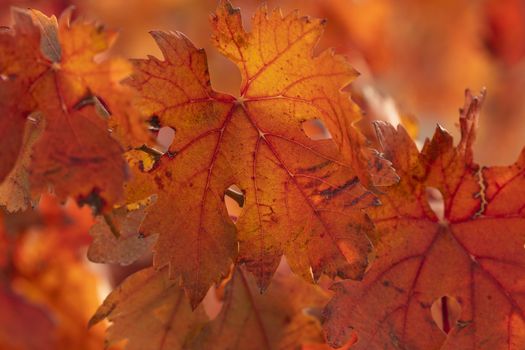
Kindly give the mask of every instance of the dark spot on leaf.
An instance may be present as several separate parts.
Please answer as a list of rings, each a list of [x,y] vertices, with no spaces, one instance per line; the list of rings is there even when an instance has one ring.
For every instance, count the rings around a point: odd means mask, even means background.
[[[328,199],[330,199],[336,196],[336,195],[358,183],[359,181],[358,177],[353,178],[342,185],[335,188],[332,188],[326,189],[320,192],[321,195]]]
[[[157,175],[155,175],[154,180],[158,188],[162,190],[164,187],[163,182],[162,184],[162,179]]]
[[[462,321],[464,320],[458,320],[456,323],[456,327],[459,331],[460,330],[466,327],[472,323],[472,320]]]
[[[328,160],[323,162],[307,168],[301,171],[302,172],[314,172],[323,168],[327,166],[332,162]]]

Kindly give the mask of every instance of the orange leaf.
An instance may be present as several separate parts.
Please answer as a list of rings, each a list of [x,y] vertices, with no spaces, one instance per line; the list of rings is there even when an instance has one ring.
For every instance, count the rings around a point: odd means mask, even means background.
[[[2,125],[9,134],[1,141],[7,145],[1,149],[11,152],[0,170],[0,179],[11,169],[21,143],[25,118],[32,112],[40,111],[45,121],[45,131],[35,144],[30,167],[30,180],[33,191],[46,191],[49,184],[53,185],[56,193],[62,198],[71,195],[81,199],[99,193],[107,205],[115,202],[122,194],[121,187],[126,175],[121,147],[108,131],[108,123],[97,110],[104,110],[101,100],[109,106],[112,124],[116,119],[123,128],[135,124],[138,131],[140,123],[136,116],[129,114],[132,109],[120,100],[130,99],[129,89],[118,82],[130,74],[131,68],[126,62],[116,59],[106,60],[99,64],[95,62],[95,56],[108,50],[115,38],[115,33],[101,30],[92,24],[81,22],[68,23],[71,11],[65,11],[58,24],[55,17],[48,17],[35,10],[13,9],[14,27],[0,33],[0,73],[3,81],[0,86],[0,95],[10,97],[0,102],[0,109],[7,112],[2,115]],[[127,147],[130,138],[136,141],[145,139],[127,129],[123,130],[116,129],[114,135],[130,135],[121,142]]]
[[[18,93],[14,84],[4,81],[0,76],[0,115],[2,116],[0,119],[0,158],[2,161],[0,164],[0,184],[5,179],[12,170],[16,162],[23,143],[24,128],[26,119],[25,118],[29,111],[21,106],[17,101]]]
[[[91,228],[90,233],[94,238],[89,248],[87,255],[89,259],[94,262],[127,265],[131,264],[150,251],[156,240],[156,235],[151,235],[146,237],[138,230],[144,218],[146,207],[150,205],[152,198],[144,203],[137,204],[136,207],[125,206],[117,208],[106,214],[97,217],[95,223]]]
[[[191,349],[253,349],[299,349],[304,344],[322,344],[324,340],[319,320],[309,313],[323,307],[327,299],[327,295],[320,287],[311,285],[294,275],[277,274],[266,293],[260,294],[255,279],[238,267],[232,278],[226,287],[225,298],[222,309],[217,318],[204,327],[193,343]]]
[[[522,273],[525,266],[525,221],[523,215],[523,169],[525,162],[525,154],[512,166],[481,168],[473,162],[472,147],[482,97],[473,97],[468,91],[466,101],[460,120],[461,140],[454,148],[452,137],[439,126],[420,154],[403,127],[396,129],[385,123],[377,124],[378,133],[388,159],[392,161],[401,176],[401,183],[380,197],[384,205],[371,213],[381,239],[377,247],[377,258],[361,283],[344,282],[336,286],[336,295],[324,311],[327,321],[325,326],[331,345],[340,345],[355,331],[359,339],[354,349],[494,349],[525,348],[524,282]],[[443,201],[427,199],[428,187],[439,190],[443,197]]]
[[[266,118],[266,114],[277,112],[283,113],[286,108],[293,110],[294,118],[289,121],[320,119],[326,123],[333,139],[342,153],[353,166],[354,170],[365,185],[387,186],[397,182],[398,178],[388,162],[376,152],[363,146],[367,143],[363,136],[353,127],[353,123],[360,119],[359,109],[342,90],[358,75],[343,56],[335,55],[333,50],[327,50],[313,58],[313,51],[323,32],[326,21],[304,17],[299,18],[297,10],[283,18],[278,8],[269,13],[262,7],[252,18],[252,33],[247,33],[243,29],[239,10],[232,7],[229,2],[223,1],[212,21],[214,29],[213,42],[220,52],[237,64],[242,76],[241,91],[242,101],[248,100],[256,113],[261,113],[264,107],[273,106],[260,118]]]
[[[152,32],[163,54],[164,62],[153,57],[135,62],[137,72],[132,81],[142,97],[138,106],[144,114],[157,118],[162,126],[169,126],[176,131],[174,142],[149,172],[138,172],[128,191],[129,201],[138,200],[157,192],[158,200],[151,208],[143,226],[145,233],[160,233],[154,264],[159,267],[169,264],[171,277],[180,277],[194,307],[201,301],[211,284],[227,274],[237,255],[239,241],[239,258],[256,277],[260,288],[265,290],[284,253],[293,271],[308,279],[318,279],[321,274],[360,279],[366,267],[370,243],[366,235],[372,228],[361,210],[377,203],[375,197],[361,185],[359,177],[368,183],[367,165],[353,159],[353,155],[369,152],[362,144],[362,136],[351,126],[356,114],[349,115],[345,108],[351,108],[348,95],[339,92],[356,74],[343,58],[328,51],[312,58],[312,51],[323,30],[323,21],[299,17],[295,12],[283,18],[277,10],[268,14],[265,8],[257,10],[250,34],[242,29],[239,11],[222,1],[212,19],[215,46],[239,65],[243,78],[240,97],[236,98],[212,91],[204,51],[196,49],[190,41],[180,33]],[[306,121],[324,121],[333,134],[332,125],[341,122],[353,136],[347,139],[338,134],[332,139],[312,140],[300,129]],[[242,213],[234,226],[224,206],[224,192],[235,183],[245,196]],[[345,158],[339,152],[345,142],[352,142],[352,159]]]
[[[28,169],[31,163],[31,156],[35,142],[39,139],[44,128],[44,122],[39,118],[33,118],[33,120],[25,123],[25,129],[23,135],[22,151],[18,154],[18,159],[8,175],[0,185],[0,205],[5,206],[8,211],[13,212],[27,209],[31,204],[31,198]],[[32,117],[38,116],[37,114],[33,114]],[[10,130],[11,134],[14,131]]]
[[[128,78],[132,71],[132,66],[127,60],[120,58],[101,59],[113,45],[117,38],[117,31],[103,30],[100,25],[79,21],[69,22],[72,14],[72,8],[68,8],[60,17],[58,32],[62,54],[61,70],[67,77],[67,87],[69,91],[64,91],[65,94],[72,93],[72,100],[76,99],[80,96],[85,96],[87,86],[91,94],[103,102],[102,108],[107,108],[111,116],[108,122],[112,129],[112,134],[124,147],[139,146],[150,139],[147,133],[146,123],[133,107],[131,102],[135,97],[135,93],[128,85],[120,84],[122,80]]]
[[[174,281],[168,279],[167,270],[157,271],[151,267],[140,271],[130,276],[106,298],[103,304],[89,322],[91,327],[107,317],[112,323],[108,330],[107,341],[113,343],[128,338],[127,350],[167,349],[182,349],[187,344],[189,337],[199,330],[207,320],[204,310],[201,306],[192,311],[188,299]]]
[[[90,321],[91,326],[107,317],[112,323],[107,334],[108,344],[127,339],[127,350],[180,349],[282,349],[299,349],[304,343],[319,347],[324,341],[321,326],[315,315],[326,303],[327,295],[320,287],[311,285],[296,276],[281,273],[274,279],[267,293],[260,294],[254,278],[238,268],[226,285],[224,302],[221,311],[214,320],[209,321],[201,304],[192,312],[189,301],[175,281],[168,279],[167,269],[156,271],[153,267],[138,272],[128,278],[110,294]]]

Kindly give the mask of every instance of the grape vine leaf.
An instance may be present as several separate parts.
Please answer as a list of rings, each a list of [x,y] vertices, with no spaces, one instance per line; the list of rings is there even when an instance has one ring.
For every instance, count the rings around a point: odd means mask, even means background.
[[[377,123],[378,135],[388,159],[392,161],[401,177],[401,182],[379,197],[384,205],[369,211],[381,238],[377,247],[377,258],[361,283],[345,281],[335,286],[336,295],[325,309],[325,328],[330,345],[341,345],[350,334],[357,334],[358,340],[355,349],[379,348],[384,349],[520,349],[525,347],[524,314],[525,225],[523,191],[525,152],[510,166],[481,167],[474,162],[472,148],[482,97],[474,97],[467,91],[465,104],[460,117],[461,141],[454,147],[452,137],[439,125],[432,139],[426,141],[421,153],[402,127],[395,128],[385,123]],[[450,316],[452,309],[442,303],[443,331],[438,327],[431,314],[432,304],[444,297],[457,301],[460,309],[457,321]],[[443,198],[443,209],[433,211],[426,196],[427,187],[439,190]]]
[[[2,160],[8,151],[0,171],[0,179],[4,178],[13,166],[22,143],[26,118],[33,112],[40,112],[45,122],[45,129],[34,145],[29,172],[31,187],[35,192],[46,191],[51,183],[61,199],[69,195],[84,198],[96,191],[109,205],[122,196],[122,183],[126,177],[126,164],[122,158],[122,147],[128,147],[131,139],[137,142],[146,140],[146,129],[141,127],[140,118],[133,113],[129,99],[131,89],[119,82],[131,73],[131,66],[122,59],[108,59],[100,63],[95,62],[95,56],[107,51],[116,37],[114,32],[104,30],[91,23],[79,21],[70,22],[71,10],[64,12],[59,21],[34,10],[26,10],[14,8],[12,12],[14,21],[14,28],[4,28],[0,34],[0,94],[3,98],[0,103],[2,132]],[[113,129],[113,136],[120,138],[121,146],[108,131],[107,112],[111,115],[109,125],[121,124],[121,129]],[[130,135],[126,139],[118,135]],[[134,125],[132,131],[127,125]]]
[[[146,208],[154,199],[150,197],[147,201],[133,205],[127,205],[116,208],[109,212],[97,217],[95,224],[90,228],[90,233],[93,237],[93,241],[89,247],[87,254],[88,259],[93,262],[125,265],[129,265],[150,251],[157,238],[156,234],[145,237],[140,230],[140,226],[144,218]]]
[[[31,156],[34,145],[41,135],[44,128],[44,123],[36,113],[32,113],[32,119],[25,123],[25,129],[23,135],[23,141],[20,153],[15,153],[19,156],[16,162],[3,182],[0,182],[0,205],[5,207],[9,212],[21,211],[26,209],[30,206],[32,197],[30,191],[29,174],[28,170],[31,163]]]
[[[318,344],[325,343],[319,320],[313,315],[309,314],[321,309],[326,303],[328,296],[320,287],[309,284],[297,276],[281,273],[277,273],[266,293],[260,294],[254,277],[246,272],[241,268],[237,268],[226,286],[223,306],[218,316],[204,327],[192,343],[191,349],[215,349],[219,350],[234,349],[248,349],[252,350],[267,349],[299,349],[305,344]]]
[[[25,121],[25,115],[29,112],[17,103],[18,92],[14,84],[4,81],[0,78],[0,115],[2,116],[0,119],[0,158],[2,161],[0,164],[0,184],[5,179],[12,170],[17,160],[23,140]]]
[[[112,344],[127,338],[127,350],[179,349],[244,349],[248,350],[271,349],[297,349],[304,345],[321,346],[324,342],[321,325],[318,318],[310,313],[320,313],[328,298],[327,293],[317,286],[312,285],[300,278],[289,273],[278,273],[266,293],[260,294],[254,277],[241,268],[237,268],[231,277],[226,283],[222,309],[215,319],[209,320],[201,304],[193,312],[190,303],[183,290],[175,281],[169,278],[166,268],[159,270],[149,268],[140,271],[129,277],[109,295],[91,320],[89,325],[93,325],[106,318],[112,322],[107,334],[107,343]]]
[[[355,77],[356,73],[343,58],[328,51],[313,57],[312,52],[323,30],[323,21],[301,17],[295,12],[283,17],[278,10],[269,13],[263,6],[254,14],[251,33],[241,27],[240,11],[222,0],[211,20],[213,28],[213,42],[221,52],[239,65],[243,79],[240,97],[236,98],[212,90],[204,51],[197,48],[181,33],[151,32],[163,54],[164,60],[151,57],[135,61],[136,73],[130,81],[142,97],[137,104],[142,113],[158,119],[161,125],[173,128],[176,133],[173,143],[150,171],[137,171],[127,190],[128,201],[139,200],[156,193],[159,199],[150,209],[143,225],[144,233],[159,233],[154,260],[156,267],[170,266],[170,277],[180,279],[194,307],[200,302],[213,282],[228,274],[231,263],[238,258],[256,276],[259,287],[265,290],[284,253],[293,271],[309,280],[317,280],[321,274],[346,278],[360,278],[365,270],[371,246],[366,234],[373,229],[362,210],[378,203],[374,195],[366,190],[361,182],[369,183],[373,180],[368,174],[369,164],[379,164],[376,178],[397,178],[387,162],[368,159],[364,164],[358,160],[371,155],[362,137],[351,125],[357,115],[352,112],[349,96],[340,90]],[[301,130],[303,121],[320,120],[328,126],[339,123],[346,127],[345,134],[360,135],[354,138],[339,136],[340,144],[335,139],[313,140]],[[243,211],[235,225],[228,216],[223,199],[225,191],[235,183],[245,195]],[[341,155],[340,150],[349,148],[351,143],[350,157]],[[329,131],[337,135],[335,128]]]
[[[364,147],[366,140],[353,125],[360,117],[359,108],[353,103],[347,94],[341,92],[358,74],[349,64],[344,56],[335,55],[333,50],[327,50],[312,58],[314,49],[322,34],[326,21],[306,17],[298,18],[298,10],[283,18],[278,8],[269,13],[263,7],[253,16],[251,33],[244,32],[239,10],[234,8],[227,2],[223,2],[224,6],[219,6],[216,16],[211,17],[214,29],[213,42],[217,49],[237,65],[241,73],[242,82],[240,89],[243,100],[249,99],[266,105],[262,99],[284,100],[293,107],[294,114],[307,119],[314,116],[326,123],[332,137],[343,155],[354,165],[354,170],[365,185],[387,186],[397,182],[398,178],[388,162],[372,149]]]
[[[110,344],[128,338],[127,350],[168,349],[182,349],[188,344],[189,338],[207,322],[207,317],[202,306],[192,309],[187,298],[175,281],[168,279],[167,268],[159,271],[149,267],[130,276],[110,294],[89,322],[90,327],[107,317],[112,323],[107,332],[106,341]]]

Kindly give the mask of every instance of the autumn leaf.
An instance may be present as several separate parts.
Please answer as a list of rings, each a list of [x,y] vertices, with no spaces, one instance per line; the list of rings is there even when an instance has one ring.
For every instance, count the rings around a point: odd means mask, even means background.
[[[41,135],[44,128],[44,121],[36,114],[32,114],[31,119],[25,123],[25,129],[23,135],[23,141],[21,151],[18,155],[18,159],[8,175],[0,185],[0,205],[5,206],[6,209],[11,212],[25,210],[30,206],[32,197],[30,192],[29,173],[29,167],[31,163],[31,157],[34,145]]]
[[[150,209],[143,225],[144,233],[160,233],[153,261],[158,268],[169,264],[171,278],[180,278],[194,308],[200,302],[211,285],[227,274],[231,263],[238,257],[256,277],[261,289],[266,289],[283,253],[294,272],[309,280],[318,279],[321,274],[346,278],[360,278],[366,267],[370,243],[366,235],[372,228],[361,210],[377,203],[374,196],[362,186],[360,180],[369,182],[368,167],[353,158],[365,151],[362,136],[350,125],[356,117],[344,108],[352,108],[347,95],[339,91],[357,75],[343,58],[328,51],[313,57],[312,52],[323,31],[323,21],[299,16],[295,12],[283,17],[278,10],[269,13],[262,7],[253,17],[251,33],[242,29],[240,13],[227,2],[221,2],[212,20],[214,43],[221,52],[239,65],[243,79],[239,98],[217,93],[211,89],[205,54],[180,33],[151,32],[165,57],[163,61],[153,57],[135,61],[136,72],[131,83],[141,95],[138,107],[142,113],[157,118],[161,125],[175,129],[175,140],[149,173],[137,171],[127,190],[128,201],[139,200],[156,192],[158,200]],[[329,128],[338,121],[348,127],[344,132],[357,137],[314,140],[301,131],[304,122],[323,121]],[[225,190],[235,184],[245,195],[243,210],[235,226],[230,219],[223,201]],[[352,160],[340,154],[344,142],[351,142]]]
[[[126,176],[121,146],[108,132],[108,123],[97,110],[108,112],[104,107],[103,102],[109,107],[112,125],[117,119],[124,130],[116,129],[114,135],[128,134],[128,138],[120,141],[126,147],[135,134],[128,130],[125,121],[131,122],[138,131],[141,127],[138,119],[130,114],[131,106],[128,100],[125,105],[121,100],[131,98],[127,88],[119,82],[132,72],[129,64],[119,59],[110,59],[97,64],[94,57],[108,50],[115,38],[115,33],[102,30],[91,24],[79,21],[70,22],[71,11],[66,11],[57,23],[56,17],[48,17],[35,10],[23,10],[14,8],[13,13],[14,27],[0,32],[0,72],[3,81],[0,86],[1,102],[3,132],[8,133],[2,140],[2,152],[6,152],[6,161],[0,170],[0,179],[6,176],[13,166],[20,149],[26,117],[32,112],[41,112],[45,123],[45,128],[40,138],[36,141],[29,170],[32,190],[36,192],[47,191],[48,185],[53,185],[55,192],[63,199],[70,195],[83,199],[94,193],[99,194],[109,205],[119,199],[122,193],[122,183]],[[134,140],[144,140],[139,134]]]
[[[95,99],[94,104],[110,115],[108,123],[112,130],[112,134],[120,143],[123,147],[128,148],[140,145],[150,140],[145,121],[133,107],[131,101],[136,97],[134,92],[128,85],[120,83],[132,73],[132,67],[128,61],[122,58],[111,57],[100,62],[99,56],[106,53],[113,45],[117,37],[117,32],[105,29],[100,25],[78,20],[71,23],[72,7],[63,13],[59,21],[58,32],[62,54],[61,69],[68,75],[65,83],[71,91],[73,100],[79,96],[86,96],[86,86],[90,95]]]
[[[323,307],[327,299],[327,295],[320,287],[311,285],[298,277],[281,273],[276,275],[267,291],[261,295],[258,289],[255,278],[238,267],[227,285],[222,309],[217,318],[205,326],[193,342],[191,349],[244,349],[248,350],[269,349],[298,349],[307,344],[316,344],[321,345],[324,341],[319,320],[309,312],[314,313]]]
[[[107,340],[110,344],[128,338],[127,350],[168,349],[182,349],[187,343],[189,338],[202,327],[207,320],[207,318],[202,305],[192,311],[189,302],[182,289],[178,287],[176,282],[168,279],[167,269],[158,272],[153,268],[148,268],[140,271],[130,276],[117,288],[110,294],[88,323],[92,326],[107,317],[112,323],[108,330]]]
[[[149,199],[143,203],[139,203],[133,206],[132,205],[122,206],[114,209],[110,212],[96,218],[96,223],[90,228],[90,233],[94,238],[88,250],[87,256],[92,262],[114,264],[129,265],[150,251],[157,238],[156,234],[145,237],[139,229],[145,215],[146,208],[150,205],[153,199]]]
[[[25,118],[28,111],[21,107],[16,101],[18,93],[14,84],[0,80],[0,115],[3,115],[0,119],[0,159],[2,159],[0,166],[0,184],[12,170],[16,163],[23,141]]]
[[[359,110],[341,90],[358,75],[343,56],[335,55],[333,50],[327,50],[312,58],[312,53],[322,33],[326,21],[304,17],[298,19],[298,10],[283,18],[279,10],[274,10],[269,15],[264,7],[254,15],[252,22],[253,26],[251,33],[246,33],[242,26],[239,10],[224,2],[224,6],[219,6],[216,16],[211,18],[214,29],[213,42],[220,52],[237,64],[241,74],[241,95],[243,100],[250,99],[253,105],[265,105],[265,99],[271,101],[271,105],[284,104],[294,108],[295,114],[310,119],[315,116],[325,122],[335,142],[344,156],[348,158],[354,166],[354,170],[365,184],[390,185],[396,182],[397,178],[387,162],[375,152],[364,146],[367,140],[351,125],[360,118]]]
[[[297,349],[303,346],[321,346],[324,342],[321,326],[314,313],[319,312],[327,300],[327,294],[320,287],[311,285],[300,278],[289,274],[278,273],[267,292],[260,294],[254,277],[238,267],[226,284],[222,309],[215,319],[209,320],[201,304],[192,312],[189,301],[182,289],[174,281],[169,279],[167,269],[157,270],[150,268],[138,272],[128,278],[110,294],[90,321],[91,326],[106,318],[113,323],[108,330],[107,339],[109,345],[127,338],[127,350],[139,349],[143,350],[164,349],[244,349],[248,350],[269,349]]]
[[[371,213],[381,239],[377,249],[377,258],[361,283],[346,281],[336,286],[336,295],[325,310],[327,335],[332,345],[340,345],[354,331],[359,339],[354,349],[519,349],[525,346],[523,302],[524,287],[522,273],[525,266],[523,200],[522,189],[524,153],[514,165],[503,167],[481,167],[473,162],[472,147],[482,97],[474,97],[468,92],[460,120],[462,140],[454,147],[452,137],[443,129],[438,127],[432,139],[426,142],[420,154],[403,127],[396,129],[385,123],[377,124],[378,133],[388,159],[392,161],[401,177],[401,182],[379,198],[385,204]],[[428,187],[436,189],[442,194],[443,208],[433,210],[426,194]],[[439,300],[442,307],[439,313],[443,320],[440,329],[432,317],[431,308]],[[456,303],[461,309],[454,319],[452,307],[446,307]]]

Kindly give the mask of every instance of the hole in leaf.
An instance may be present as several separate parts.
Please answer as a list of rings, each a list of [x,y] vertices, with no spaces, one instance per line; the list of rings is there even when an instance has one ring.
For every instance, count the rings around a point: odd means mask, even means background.
[[[157,143],[158,143],[160,147],[162,152],[164,153],[168,150],[172,143],[174,139],[175,135],[175,131],[173,128],[166,126],[162,127],[161,127],[158,133],[157,138]]]
[[[431,314],[434,321],[439,328],[446,334],[454,327],[456,323],[459,319],[461,312],[461,306],[455,297],[444,296],[439,298],[432,304],[431,309]]]
[[[111,116],[111,112],[106,102],[101,98],[97,96],[93,96],[93,103],[98,114],[102,116],[102,117],[106,119],[110,117]]]
[[[217,297],[217,288],[213,285],[208,291],[208,292],[203,300],[202,304],[207,315],[211,320],[215,319],[219,313],[222,307],[223,303],[224,302]]]
[[[245,201],[245,196],[242,190],[238,186],[234,184],[229,187],[225,192],[224,196],[224,200],[226,207],[228,213],[233,222],[236,223],[242,211]]]
[[[428,202],[431,208],[438,218],[440,222],[445,222],[445,218],[444,216],[445,210],[445,206],[443,197],[441,192],[437,189],[433,187],[426,187],[426,193]]]
[[[332,137],[330,133],[324,124],[320,119],[310,119],[302,122],[302,127],[303,131],[310,139],[315,140],[322,140],[331,139]]]
[[[320,323],[322,320],[322,316],[323,308],[307,307],[301,310],[303,315],[304,315],[317,319]]]
[[[153,132],[157,132],[160,130],[161,126],[159,118],[157,115],[152,115],[147,121],[149,125],[149,130]]]

